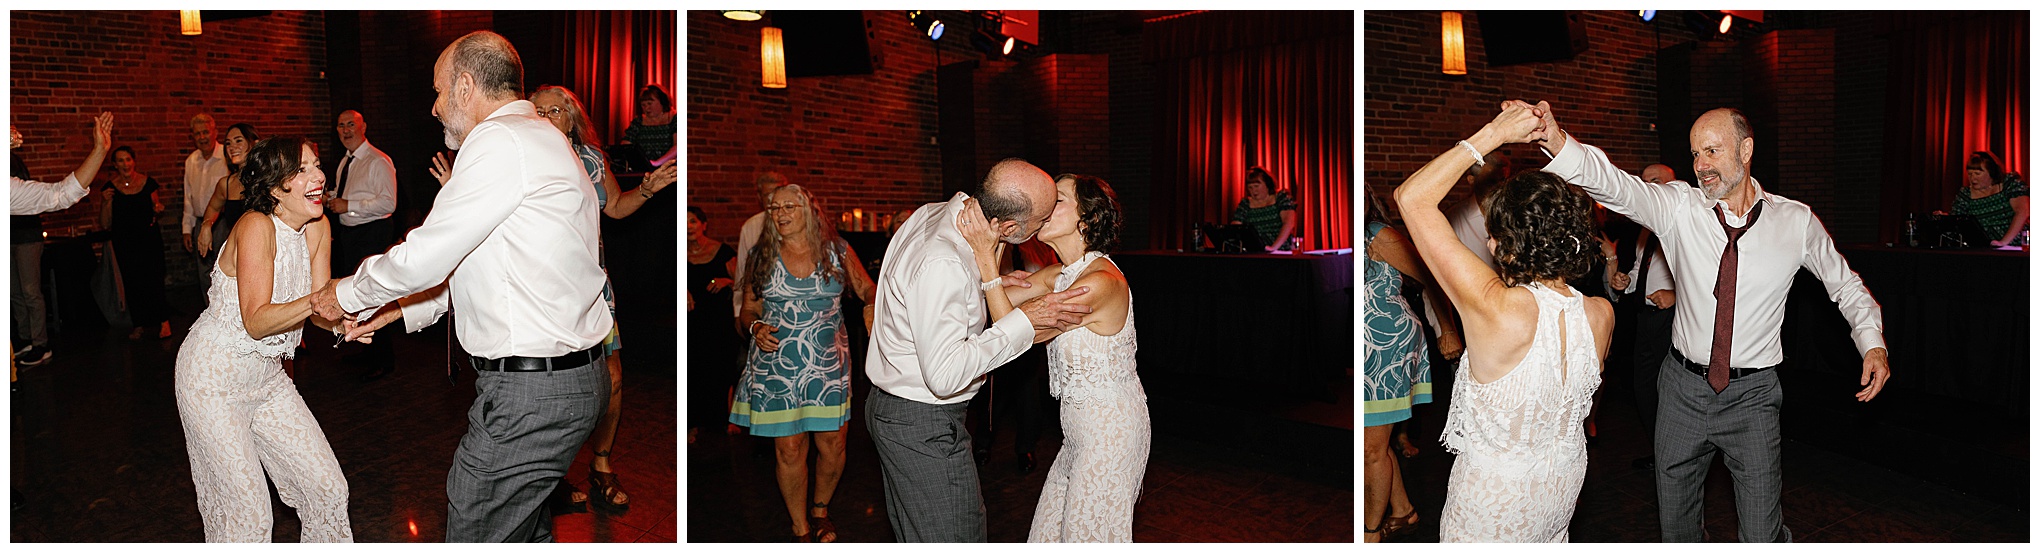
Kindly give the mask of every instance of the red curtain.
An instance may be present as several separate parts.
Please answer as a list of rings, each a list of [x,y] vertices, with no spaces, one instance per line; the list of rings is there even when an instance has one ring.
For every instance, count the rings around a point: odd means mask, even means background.
[[[1198,222],[1225,222],[1244,193],[1244,176],[1249,167],[1262,166],[1298,203],[1298,233],[1307,249],[1353,248],[1353,12],[1204,12],[1145,23],[1147,60],[1155,62],[1158,101],[1150,237],[1156,248],[1178,248],[1187,243],[1189,228]]]
[[[1886,179],[1881,201],[1881,242],[1897,241],[1901,223],[1908,213],[1922,214],[1947,208],[1960,187],[1969,154],[1985,150],[1998,156],[2007,170],[2030,176],[2028,142],[2029,12],[1993,12],[1936,12],[1893,14],[1885,21],[1891,42],[1884,168]]]
[[[573,13],[568,25],[570,87],[587,103],[588,114],[607,144],[615,143],[638,113],[636,91],[646,85],[658,85],[678,102],[677,43],[677,11],[595,11]]]

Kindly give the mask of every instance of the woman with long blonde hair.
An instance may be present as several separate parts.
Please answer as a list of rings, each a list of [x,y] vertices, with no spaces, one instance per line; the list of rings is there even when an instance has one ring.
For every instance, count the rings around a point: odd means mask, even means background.
[[[849,351],[840,298],[847,287],[869,304],[875,286],[856,255],[826,224],[811,195],[799,185],[787,184],[774,190],[767,205],[767,223],[748,257],[738,289],[745,302],[738,319],[753,340],[746,368],[736,389],[729,422],[749,428],[752,434],[775,439],[777,480],[792,522],[792,532],[799,541],[834,542],[837,536],[827,509],[845,465],[845,425],[851,417]],[[808,458],[810,434],[819,456],[814,472],[812,502],[809,496]]]

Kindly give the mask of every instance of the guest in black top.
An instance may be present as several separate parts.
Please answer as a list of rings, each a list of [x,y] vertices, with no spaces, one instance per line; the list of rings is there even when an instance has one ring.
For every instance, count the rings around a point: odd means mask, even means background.
[[[727,421],[728,393],[738,378],[742,363],[743,342],[736,330],[732,311],[726,307],[732,302],[735,249],[707,236],[707,224],[704,210],[689,205],[687,223],[688,264],[687,285],[690,296],[688,354],[690,404],[688,443],[694,443],[700,426]]]
[[[151,333],[159,339],[172,336],[164,300],[164,247],[157,217],[164,209],[155,196],[160,185],[152,178],[136,171],[135,154],[129,146],[121,146],[112,151],[115,171],[104,191],[100,224],[110,231],[129,318],[134,326],[128,338],[137,339]]]

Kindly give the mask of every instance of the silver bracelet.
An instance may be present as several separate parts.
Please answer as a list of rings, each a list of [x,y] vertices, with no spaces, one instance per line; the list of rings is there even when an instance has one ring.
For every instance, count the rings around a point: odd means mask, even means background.
[[[1003,283],[1003,277],[995,279],[981,283],[980,288],[983,292],[989,292]]]
[[[1484,166],[1485,162],[1484,157],[1475,147],[1465,140],[1459,140],[1457,143],[1458,146],[1465,148],[1473,158],[1475,166]]]

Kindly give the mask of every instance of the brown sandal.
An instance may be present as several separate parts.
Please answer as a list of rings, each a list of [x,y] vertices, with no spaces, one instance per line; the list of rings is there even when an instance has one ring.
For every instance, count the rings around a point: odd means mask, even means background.
[[[1409,514],[1402,517],[1385,517],[1379,530],[1380,538],[1384,540],[1413,531],[1418,522],[1418,513],[1413,509]]]
[[[822,543],[833,543],[837,541],[837,535],[834,525],[827,515],[816,516],[810,515],[810,525],[812,541]],[[825,510],[829,508],[827,503],[811,503],[811,511],[817,509]]]

